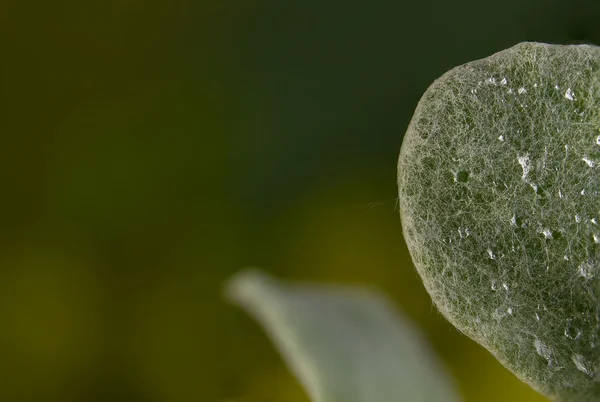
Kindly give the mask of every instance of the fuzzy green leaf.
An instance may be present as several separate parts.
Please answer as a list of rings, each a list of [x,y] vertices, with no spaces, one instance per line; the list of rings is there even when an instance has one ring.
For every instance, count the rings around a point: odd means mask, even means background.
[[[566,46],[535,43],[522,43],[492,56],[457,67],[434,82],[421,99],[404,138],[398,165],[399,198],[404,235],[416,267],[437,307],[457,328],[484,346],[521,379],[549,397],[569,401],[599,401],[600,330],[600,210],[598,169],[600,165],[600,48],[588,45]]]
[[[277,280],[257,271],[249,270],[236,275],[226,286],[229,299],[240,305],[262,325],[282,355],[288,366],[302,384],[314,402],[454,402],[459,400],[452,385],[438,361],[431,353],[420,334],[405,318],[401,317],[389,301],[380,293],[360,288],[294,284]]]

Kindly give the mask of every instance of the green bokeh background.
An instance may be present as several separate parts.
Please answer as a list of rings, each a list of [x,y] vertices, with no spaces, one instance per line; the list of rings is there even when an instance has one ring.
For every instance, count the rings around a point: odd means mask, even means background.
[[[255,265],[283,278],[374,285],[386,291],[411,318],[417,321],[457,381],[466,401],[540,401],[544,400],[501,367],[488,353],[452,328],[435,310],[412,265],[402,238],[396,203],[395,166],[404,131],[421,94],[433,80],[453,66],[489,55],[526,39],[557,43],[600,43],[600,4],[596,1],[388,1],[243,0],[207,1],[108,0],[104,2],[3,0],[0,9],[0,401],[257,402],[306,402],[306,397],[259,328],[249,318],[222,300],[222,281],[245,265]]]

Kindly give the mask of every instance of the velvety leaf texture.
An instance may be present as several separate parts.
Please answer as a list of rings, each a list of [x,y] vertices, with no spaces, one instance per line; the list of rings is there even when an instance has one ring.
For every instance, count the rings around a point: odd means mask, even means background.
[[[240,305],[260,323],[278,348],[290,369],[302,384],[313,402],[457,402],[459,399],[451,382],[419,332],[394,307],[380,292],[359,288],[313,285],[282,282],[252,269],[237,275],[227,284],[227,292],[231,300]]]
[[[600,164],[600,48],[588,45],[565,46],[536,43],[522,43],[487,58],[456,67],[434,82],[421,99],[404,138],[398,165],[399,198],[403,230],[413,261],[437,307],[457,328],[485,347],[520,378],[542,393],[554,399],[569,401],[599,401],[600,327],[600,212],[598,171]]]

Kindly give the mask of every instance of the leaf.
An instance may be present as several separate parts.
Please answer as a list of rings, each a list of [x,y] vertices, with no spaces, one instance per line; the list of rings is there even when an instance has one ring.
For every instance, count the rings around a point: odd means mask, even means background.
[[[447,375],[416,328],[397,312],[388,300],[380,293],[361,288],[327,286],[289,283],[277,280],[256,270],[248,270],[236,275],[226,286],[229,299],[242,307],[261,324],[282,355],[288,366],[306,390],[313,402],[453,402],[459,399]]]
[[[598,335],[600,330],[600,209],[598,168],[600,164],[600,47],[586,45],[566,46],[535,43],[522,43],[487,58],[456,67],[434,82],[420,100],[404,139],[398,164],[399,201],[404,235],[415,265],[436,306],[458,329],[484,346],[521,379],[548,397],[569,401],[600,401],[600,352]]]

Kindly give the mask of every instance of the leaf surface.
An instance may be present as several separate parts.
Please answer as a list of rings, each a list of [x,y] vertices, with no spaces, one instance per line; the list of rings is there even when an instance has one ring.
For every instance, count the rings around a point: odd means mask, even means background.
[[[562,46],[537,43],[522,43],[491,56],[452,69],[433,83],[420,100],[404,139],[398,165],[399,202],[404,235],[414,263],[435,304],[451,323],[489,350],[503,364],[524,381],[548,397],[570,401],[600,401],[599,367],[600,363],[600,197],[600,47],[585,45]]]

